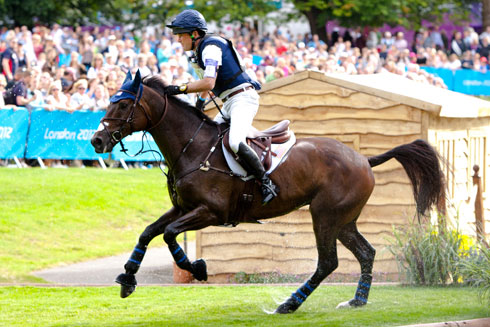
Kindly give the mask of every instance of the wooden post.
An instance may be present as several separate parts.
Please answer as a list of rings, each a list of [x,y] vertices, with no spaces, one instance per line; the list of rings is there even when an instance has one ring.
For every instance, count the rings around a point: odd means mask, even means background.
[[[481,177],[477,175],[480,169],[478,165],[474,165],[473,168],[474,172],[473,179],[473,185],[477,185],[477,191],[475,199],[475,222],[477,238],[480,242],[486,243],[485,240],[485,223],[483,215],[483,205],[482,190]]]

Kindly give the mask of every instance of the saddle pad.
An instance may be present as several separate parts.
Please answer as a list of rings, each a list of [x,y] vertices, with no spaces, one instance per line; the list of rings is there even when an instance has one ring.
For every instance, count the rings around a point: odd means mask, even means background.
[[[286,156],[289,152],[292,147],[296,142],[295,134],[291,131],[291,135],[290,140],[284,143],[278,144],[273,143],[271,146],[272,152],[276,154],[272,156],[272,161],[271,166],[266,173],[270,174],[285,160]],[[248,180],[254,177],[248,176],[246,170],[234,159],[233,155],[228,152],[224,146],[223,142],[221,142],[224,155],[229,168],[234,173],[241,176],[242,180]]]

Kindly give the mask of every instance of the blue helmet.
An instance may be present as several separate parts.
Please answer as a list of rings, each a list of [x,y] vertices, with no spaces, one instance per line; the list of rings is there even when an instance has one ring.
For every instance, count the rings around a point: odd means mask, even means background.
[[[175,34],[190,33],[195,30],[198,30],[206,32],[207,30],[207,24],[202,14],[196,10],[190,9],[186,9],[177,15],[170,25],[165,25],[172,29],[173,33]]]

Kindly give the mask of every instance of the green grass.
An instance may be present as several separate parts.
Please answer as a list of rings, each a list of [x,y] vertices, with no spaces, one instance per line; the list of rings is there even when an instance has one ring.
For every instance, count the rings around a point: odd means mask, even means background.
[[[353,326],[397,326],[410,324],[460,320],[486,317],[490,316],[490,308],[478,302],[475,290],[467,288],[422,288],[386,286],[373,286],[368,306],[357,309],[335,309],[337,304],[352,297],[356,286],[332,286],[328,285],[318,288],[295,314],[287,315],[269,315],[277,305],[297,287],[261,286],[219,286],[139,287],[131,297],[124,299],[119,298],[119,289],[115,287],[93,288],[60,288],[6,287],[0,288],[0,326],[255,326],[273,327],[280,326]]]
[[[25,282],[40,281],[30,275],[32,271],[53,266],[116,254],[131,250],[143,229],[171,207],[166,185],[166,178],[159,169],[142,170],[138,169],[126,171],[119,169],[102,170],[98,169],[20,169],[0,168],[0,282]],[[153,241],[153,245],[163,245],[162,237],[158,237]]]

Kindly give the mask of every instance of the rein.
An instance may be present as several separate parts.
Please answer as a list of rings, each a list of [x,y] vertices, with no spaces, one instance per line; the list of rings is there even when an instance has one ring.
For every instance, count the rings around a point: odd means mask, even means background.
[[[136,94],[130,90],[120,89],[118,91],[127,93],[135,97],[133,104],[127,118],[104,117],[100,120],[104,128],[110,137],[110,140],[113,145],[120,143],[122,152],[131,157],[134,157],[140,154],[150,152],[157,152],[161,158],[161,153],[152,149],[144,151],[144,138],[147,132],[149,132],[159,126],[163,121],[168,111],[168,98],[167,94],[164,95],[165,101],[164,111],[158,122],[154,125],[152,125],[150,115],[145,107],[139,103],[142,96],[142,87]],[[142,109],[148,122],[143,135],[141,148],[136,154],[132,155],[128,154],[126,149],[122,141],[122,128],[128,123],[130,130],[130,135],[134,132],[132,124],[133,124],[135,108],[139,105]],[[221,131],[218,126],[218,137],[216,141],[210,149],[206,157],[200,162],[199,166],[190,169],[180,174],[174,178],[171,178],[168,173],[163,172],[167,177],[172,179],[175,183],[182,178],[196,171],[200,170],[205,172],[211,170],[226,174],[233,177],[242,177],[230,170],[225,170],[214,167],[210,165],[209,160],[216,148],[222,140],[229,127]],[[194,141],[204,125],[205,121],[204,118],[197,129],[181,151],[176,160],[175,165],[180,159]],[[125,122],[119,128],[119,129],[111,133],[103,122],[112,120]],[[213,98],[211,98],[220,112],[222,112]]]
[[[122,128],[127,124],[129,125],[130,133],[131,135],[134,131],[132,126],[134,115],[135,110],[138,104],[141,107],[149,125],[151,124],[151,120],[150,116],[145,107],[140,104],[140,100],[142,96],[142,91],[138,90],[138,93],[123,89],[119,89],[118,92],[124,92],[129,94],[135,97],[136,101],[134,101],[129,114],[127,118],[104,117],[100,120],[105,130],[110,137],[111,142],[114,145],[120,142],[121,144],[122,151],[127,154],[127,150],[124,146],[122,140]],[[119,129],[111,133],[109,131],[104,123],[106,120],[121,121],[125,122],[119,128]],[[166,115],[168,107],[168,101],[166,93],[165,96],[165,104],[164,111],[161,117],[158,122],[154,125],[150,127],[145,128],[145,134],[160,125],[163,121]],[[135,155],[142,153],[141,150]]]

